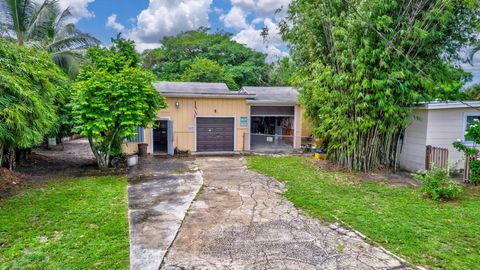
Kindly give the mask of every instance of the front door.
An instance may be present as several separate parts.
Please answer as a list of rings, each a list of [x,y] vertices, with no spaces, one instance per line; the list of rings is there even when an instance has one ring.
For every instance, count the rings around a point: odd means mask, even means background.
[[[157,126],[153,131],[153,142],[154,152],[164,152],[166,153],[168,149],[168,121],[166,120],[159,120],[161,121],[157,121]]]

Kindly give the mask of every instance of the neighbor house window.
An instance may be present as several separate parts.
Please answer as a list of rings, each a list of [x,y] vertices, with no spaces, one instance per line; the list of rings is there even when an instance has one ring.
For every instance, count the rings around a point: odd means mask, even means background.
[[[128,139],[127,138],[127,142],[134,142],[139,143],[144,142],[144,128],[138,127],[136,129],[136,134],[134,138]]]
[[[466,114],[464,118],[464,126],[465,142],[471,142],[473,141],[471,137],[470,139],[466,133],[466,132],[468,128],[469,127],[475,123],[480,124],[480,114]]]

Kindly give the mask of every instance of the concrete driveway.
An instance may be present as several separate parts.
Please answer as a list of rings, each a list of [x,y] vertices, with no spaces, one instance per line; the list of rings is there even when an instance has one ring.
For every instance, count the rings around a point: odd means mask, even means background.
[[[140,165],[131,169],[128,174],[128,190],[130,237],[130,263],[131,269],[140,270],[158,270],[165,254],[175,238],[180,227],[191,204],[202,185],[203,181],[201,174],[191,159],[181,159],[183,160],[150,158],[141,161]]]
[[[152,219],[149,226],[153,228],[146,237],[153,246],[167,247],[166,252],[151,253],[150,259],[156,256],[154,265],[162,269],[345,269],[407,269],[402,261],[381,248],[369,245],[359,234],[335,224],[322,223],[317,220],[309,218],[302,214],[288,201],[281,195],[285,188],[283,184],[273,179],[245,169],[245,160],[240,157],[207,157],[195,159],[188,167],[197,168],[203,179],[192,180],[188,177],[199,178],[196,172],[179,177],[185,180],[172,188],[157,186],[153,189],[170,189],[170,195],[174,197],[180,187],[189,182],[194,184],[179,190],[190,190],[189,195],[182,198],[183,207],[188,204],[189,208],[182,222],[176,217],[176,222],[166,222],[161,218]],[[202,181],[205,186],[196,196],[191,205],[186,201],[192,197],[191,193]],[[174,209],[178,204],[173,201],[169,203],[161,203],[163,209]],[[156,237],[164,234],[161,228],[171,228],[170,237]],[[164,177],[170,177],[173,182],[178,181],[178,174],[165,174]],[[141,197],[142,189],[130,189],[129,193],[135,193]],[[138,236],[144,233],[142,230],[132,233]],[[173,238],[173,229],[179,229]],[[133,252],[132,257],[143,252]],[[138,269],[147,269],[144,265],[138,264],[144,268],[131,268]],[[142,197],[151,197],[150,192]],[[155,241],[164,241],[162,245]],[[165,207],[171,203],[175,206]],[[131,260],[139,261],[136,257]]]

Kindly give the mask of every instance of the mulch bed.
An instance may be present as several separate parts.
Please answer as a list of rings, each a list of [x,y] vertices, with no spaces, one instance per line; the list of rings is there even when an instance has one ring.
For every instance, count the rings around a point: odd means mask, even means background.
[[[378,171],[369,173],[353,172],[345,168],[335,164],[327,160],[318,160],[312,158],[311,160],[314,165],[319,168],[326,171],[343,173],[347,173],[354,177],[357,180],[362,181],[379,182],[387,184],[393,186],[418,186],[421,184],[415,180],[409,173],[400,171],[401,172],[393,172],[385,170]]]
[[[2,168],[0,168],[0,193],[4,193],[20,185],[25,180],[26,176],[23,174],[16,172],[10,171],[6,169]]]

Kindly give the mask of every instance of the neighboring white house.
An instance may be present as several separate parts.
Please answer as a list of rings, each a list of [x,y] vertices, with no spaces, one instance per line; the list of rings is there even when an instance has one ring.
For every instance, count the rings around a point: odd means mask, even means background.
[[[430,145],[436,147],[447,148],[449,151],[449,163],[452,167],[463,168],[464,160],[464,154],[453,148],[453,142],[458,139],[465,141],[465,134],[467,125],[471,123],[476,119],[480,119],[480,102],[474,101],[466,102],[436,102],[422,105],[416,108],[416,114],[410,121],[401,144],[400,161],[400,167],[410,171],[417,171],[425,168],[426,145]],[[466,141],[467,144],[472,142]]]

